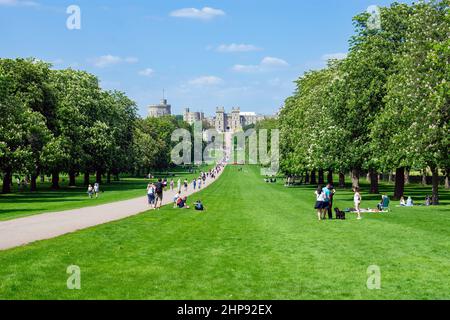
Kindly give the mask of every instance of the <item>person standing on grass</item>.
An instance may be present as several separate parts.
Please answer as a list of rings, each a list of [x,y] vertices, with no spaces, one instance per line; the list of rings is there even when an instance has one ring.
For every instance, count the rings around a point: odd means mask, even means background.
[[[91,198],[92,200],[94,189],[91,184],[89,184],[87,192],[90,199]]]
[[[324,217],[323,210],[324,212],[323,206],[324,208],[324,202],[325,196],[323,190],[321,186],[319,186],[315,192],[316,197],[316,201],[315,208],[317,211],[318,220],[321,221]]]
[[[333,218],[332,210],[333,208],[333,199],[335,192],[335,190],[331,183],[330,182],[324,190],[325,190],[326,199],[328,199],[328,206],[327,210],[328,214],[328,217],[331,221]]]
[[[149,206],[153,208],[151,209],[155,209],[155,205],[154,207],[155,201],[155,188],[154,184],[150,183],[149,183],[147,187],[147,191],[148,201]]]
[[[156,184],[155,187],[156,200],[155,201],[155,208],[159,210],[161,208],[163,199],[163,185],[161,177]]]
[[[361,217],[360,207],[362,199],[360,192],[360,188],[359,187],[355,187],[354,190],[354,201],[355,209],[357,213],[357,219],[359,220],[363,219]]]
[[[323,210],[323,219],[325,219],[330,207],[330,196],[331,192],[327,185],[326,187],[322,188],[322,191],[324,195]],[[330,218],[329,216],[329,219],[332,219],[332,217]]]
[[[98,198],[99,194],[99,183],[95,183],[94,186],[94,190],[95,198]]]

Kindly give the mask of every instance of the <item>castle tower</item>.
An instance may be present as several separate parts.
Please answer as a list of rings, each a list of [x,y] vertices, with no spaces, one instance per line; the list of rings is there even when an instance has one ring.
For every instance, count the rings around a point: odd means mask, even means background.
[[[167,103],[167,101],[166,99],[162,99],[160,104],[155,105],[151,105],[148,107],[149,113],[149,117],[153,117],[156,118],[168,115],[171,115],[171,105]]]
[[[225,111],[223,107],[217,107],[216,111],[215,126],[216,130],[219,132],[225,132],[228,126]]]
[[[240,112],[240,108],[238,107],[234,108],[232,108],[231,121],[231,130],[232,132],[236,132],[242,129]]]

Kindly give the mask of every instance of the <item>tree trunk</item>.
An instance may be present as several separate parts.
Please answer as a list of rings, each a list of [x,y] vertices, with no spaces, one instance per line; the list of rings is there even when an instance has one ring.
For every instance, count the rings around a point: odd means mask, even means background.
[[[52,184],[51,188],[55,190],[58,190],[60,188],[59,183],[59,172],[55,171],[53,172],[52,173]]]
[[[96,181],[97,183],[102,184],[102,172],[99,170],[97,170],[96,173]]]
[[[311,172],[310,181],[311,185],[315,185],[317,184],[316,175],[316,170],[312,170]]]
[[[395,183],[394,200],[400,200],[401,197],[404,196],[405,176],[405,168],[404,167],[396,169],[395,179]]]
[[[107,173],[107,183],[110,184],[111,182],[111,173],[109,170]]]
[[[351,173],[352,187],[354,188],[359,187],[359,178],[360,174],[359,169],[352,169]]]
[[[439,205],[439,182],[440,184],[439,178],[439,174],[437,166],[436,168],[432,168],[432,204],[435,205]]]
[[[339,172],[339,187],[341,188],[345,188],[345,173],[341,172]]]
[[[69,187],[73,187],[76,186],[76,174],[74,170],[69,170]]]
[[[306,171],[305,176],[305,184],[309,184],[310,182],[310,175],[308,171]]]
[[[318,181],[319,185],[323,185],[325,183],[324,180],[324,171],[323,169],[319,169],[318,174]]]
[[[427,185],[427,170],[426,168],[422,170],[422,185],[425,186]]]
[[[118,173],[114,174],[114,181],[120,181],[120,177]]]
[[[370,193],[373,194],[378,194],[379,192],[378,173],[375,169],[371,169],[369,173],[370,177]]]
[[[88,171],[84,173],[84,185],[87,186],[90,184],[90,174]]]
[[[44,174],[41,174],[40,177],[40,181],[41,183],[45,183],[45,178]]]
[[[331,168],[328,172],[327,178],[327,182],[331,184],[333,184],[334,183],[333,178],[333,171]]]
[[[36,192],[37,190],[37,179],[38,175],[36,174],[32,174],[31,177],[30,191],[32,192]]]
[[[406,169],[405,174],[405,185],[409,185],[410,183],[410,169]]]
[[[2,193],[6,194],[11,193],[12,174],[12,170],[10,169],[6,169],[5,172],[3,179]]]

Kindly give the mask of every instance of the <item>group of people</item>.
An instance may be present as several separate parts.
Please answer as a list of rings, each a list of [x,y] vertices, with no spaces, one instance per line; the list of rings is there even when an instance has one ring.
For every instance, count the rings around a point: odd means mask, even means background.
[[[149,183],[147,187],[148,204],[153,209],[160,209],[163,201],[163,194],[169,185],[171,191],[175,191],[175,182],[172,178],[169,184],[166,178],[164,180],[160,178],[157,183]],[[199,190],[206,185],[208,178],[215,179],[219,174],[223,168],[224,164],[222,162],[210,170],[205,172],[201,172],[199,177],[192,180],[192,186],[194,191]],[[187,179],[185,179],[182,185],[181,179],[178,179],[176,193],[173,199],[174,208],[187,209],[191,208],[187,205],[187,196],[182,194],[182,186],[184,189],[184,193],[188,192],[189,183]],[[203,211],[204,207],[200,199],[195,204],[195,209]]]
[[[315,208],[317,211],[317,216],[319,221],[327,219],[332,220],[333,218],[333,199],[335,195],[336,191],[333,185],[330,182],[326,187],[319,186],[315,192],[316,200]],[[361,204],[362,198],[359,187],[355,187],[353,190],[354,194],[354,203],[355,211],[357,214],[357,219],[361,221]]]
[[[333,205],[333,198],[336,191],[330,182],[326,187],[319,186],[315,192],[316,197],[316,201],[315,208],[317,211],[318,221],[326,219],[327,214],[329,219],[333,219],[332,209]]]
[[[89,184],[88,186],[87,193],[90,199],[91,198],[98,198],[100,191],[100,185],[99,183],[95,183],[94,185]]]

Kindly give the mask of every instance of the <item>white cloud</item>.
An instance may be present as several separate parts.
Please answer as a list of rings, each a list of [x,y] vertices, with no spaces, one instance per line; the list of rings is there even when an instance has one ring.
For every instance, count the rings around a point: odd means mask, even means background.
[[[96,67],[103,68],[122,63],[129,63],[129,64],[138,62],[138,59],[134,57],[130,57],[122,58],[118,56],[114,56],[109,54],[107,55],[102,56],[92,59],[92,62]]]
[[[258,51],[262,50],[262,49],[256,46],[248,44],[238,44],[232,43],[234,44],[227,45],[223,44],[219,46],[215,49],[219,52],[227,53],[244,52]]]
[[[139,75],[143,76],[150,77],[154,74],[154,70],[150,68],[146,68],[146,69],[139,71]]]
[[[226,15],[226,13],[220,9],[216,9],[208,7],[205,7],[201,9],[193,8],[185,8],[173,11],[170,14],[170,16],[180,18],[187,18],[205,20],[210,20],[216,17]]]
[[[322,60],[326,61],[334,59],[341,60],[346,58],[347,57],[347,53],[328,53],[330,54],[325,54],[322,56]]]
[[[288,62],[282,59],[274,57],[267,57],[263,58],[259,65],[240,65],[240,64],[233,66],[232,70],[236,72],[247,73],[256,72],[260,72],[269,71],[275,69],[287,67],[289,66]]]
[[[271,57],[266,57],[261,61],[261,65],[263,66],[274,67],[285,67],[290,65],[284,60],[279,58]]]
[[[19,0],[0,0],[0,6],[36,6],[39,4],[33,1]]]
[[[190,80],[189,83],[190,85],[199,86],[212,86],[219,85],[223,83],[223,79],[220,78],[215,76],[203,76]]]

